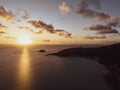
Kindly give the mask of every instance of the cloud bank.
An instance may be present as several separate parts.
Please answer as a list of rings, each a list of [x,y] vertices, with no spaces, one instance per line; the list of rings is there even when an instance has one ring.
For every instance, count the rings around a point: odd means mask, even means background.
[[[36,21],[34,20],[29,20],[27,23],[33,26],[39,30],[39,32],[42,32],[40,33],[45,32],[46,32],[50,34],[56,34],[60,36],[62,36],[66,38],[71,38],[71,33],[68,32],[64,30],[56,29],[53,27],[54,26],[50,24],[50,25],[41,20]]]
[[[98,11],[99,8],[100,10],[100,0],[81,0],[79,4],[78,5],[77,15],[78,14],[82,15],[84,18],[91,18],[95,19],[99,21],[104,21],[105,23],[105,25],[94,24],[90,27],[89,28],[90,30],[93,30],[100,34],[104,34],[115,33],[119,33],[118,30],[117,30],[114,28],[120,27],[120,17],[114,16],[112,16],[106,13]],[[83,29],[87,30],[88,28],[86,27],[84,25]]]
[[[36,30],[31,29],[31,27],[27,26],[19,26],[18,24],[17,28],[24,30],[28,30],[27,31],[32,33],[35,34],[40,34],[45,32],[49,34],[56,34],[63,37],[67,38],[71,38],[71,33],[68,32],[64,30],[59,29],[55,29],[53,26],[53,25],[45,23],[44,21],[40,20],[35,20],[37,21],[33,20],[28,20],[30,15],[29,15],[28,11],[27,11],[23,9],[17,9],[17,12],[15,13],[12,12],[7,10],[5,7],[1,6],[0,7],[0,21],[3,21],[9,23],[10,21],[13,25],[14,23],[16,28],[17,23],[22,22],[23,22],[24,19],[24,23],[30,24],[30,25],[35,27]],[[62,13],[67,13],[71,10],[70,9],[66,4],[64,1],[60,6],[61,7],[59,7]],[[1,24],[0,25],[0,34],[4,34],[7,33],[5,29],[9,28],[8,27]]]

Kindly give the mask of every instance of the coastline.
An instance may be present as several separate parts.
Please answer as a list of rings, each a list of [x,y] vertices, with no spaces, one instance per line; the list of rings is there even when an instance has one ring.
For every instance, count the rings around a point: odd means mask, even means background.
[[[47,54],[46,56],[53,55],[61,57],[77,57],[90,58],[96,60],[97,60],[97,62],[104,65],[109,71],[109,73],[108,74],[104,76],[105,80],[106,80],[113,90],[120,90],[120,60],[119,62],[120,58],[119,54],[120,52],[120,43],[117,44],[116,44],[105,46],[97,47],[93,48],[92,46],[92,48],[88,47],[90,48],[85,48],[81,47],[73,48],[64,49],[56,53]]]

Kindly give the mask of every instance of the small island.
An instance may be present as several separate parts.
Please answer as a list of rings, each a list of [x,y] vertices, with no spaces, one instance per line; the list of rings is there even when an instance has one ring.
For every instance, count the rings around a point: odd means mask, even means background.
[[[42,49],[40,50],[38,51],[40,52],[46,52],[46,50]]]
[[[96,60],[101,64],[105,65],[105,66],[109,71],[109,72],[106,76],[105,74],[105,79],[114,90],[120,90],[120,43],[116,43],[118,44],[114,44],[106,46],[99,47],[85,48],[81,47],[75,48],[71,48],[65,49],[56,53],[47,54],[49,55],[53,55],[61,57],[66,57],[75,56],[79,57],[90,58]]]

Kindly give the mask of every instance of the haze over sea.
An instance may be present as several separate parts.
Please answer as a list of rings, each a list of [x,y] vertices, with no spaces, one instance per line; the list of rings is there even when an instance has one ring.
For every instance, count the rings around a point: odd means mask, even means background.
[[[0,48],[0,90],[111,90],[109,86],[105,80],[104,79],[104,75],[108,72],[105,68],[105,67],[98,63],[94,60],[86,59],[78,57],[63,57],[49,56],[45,56],[46,54],[56,52],[65,48],[72,47],[77,47],[75,46],[70,46],[64,45],[66,46],[60,45],[44,45],[27,47],[23,47],[6,45],[1,45]],[[40,49],[44,49],[47,51],[43,53],[38,52]]]

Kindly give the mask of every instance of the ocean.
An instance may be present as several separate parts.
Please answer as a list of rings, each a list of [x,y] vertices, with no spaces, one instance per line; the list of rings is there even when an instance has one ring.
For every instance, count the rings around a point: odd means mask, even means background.
[[[48,56],[44,56],[47,54],[56,52],[61,50],[65,48],[75,47],[79,47],[78,46],[68,45],[42,45],[26,47],[25,46],[21,47],[20,46],[4,45],[0,45],[0,90],[111,90],[109,86],[105,80],[104,79],[104,75],[108,73],[107,69],[102,65],[98,63],[96,62],[98,61],[83,58],[77,57],[66,57]],[[45,52],[39,52],[40,49],[44,49],[47,51]]]

